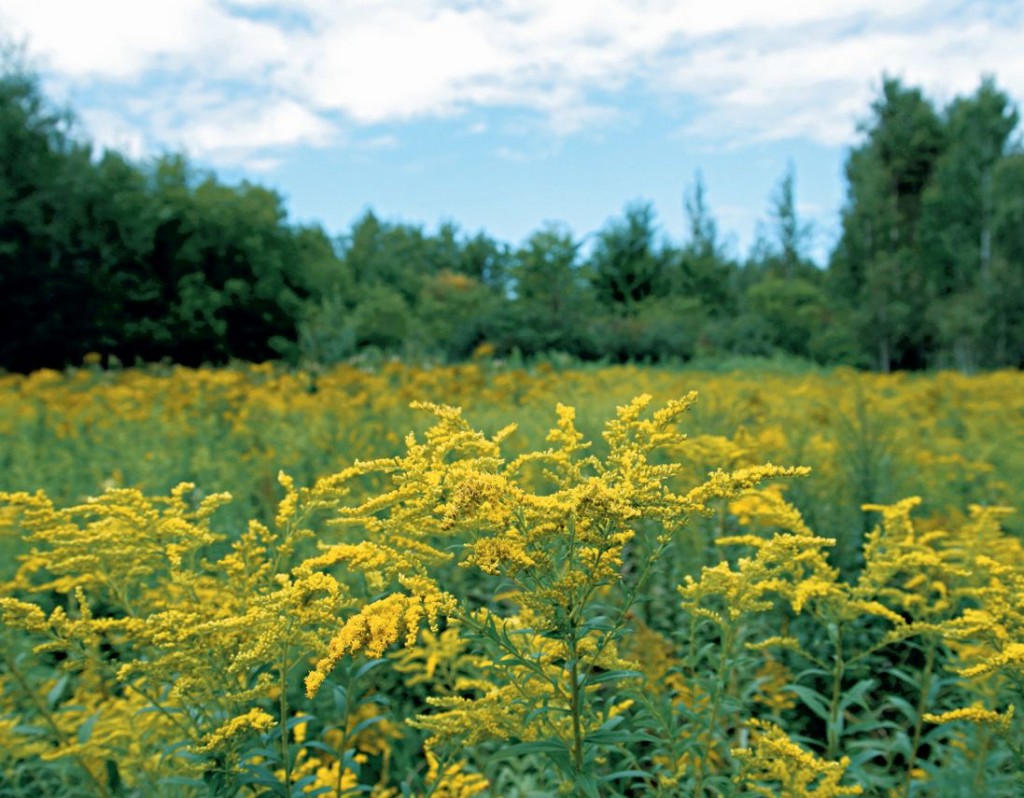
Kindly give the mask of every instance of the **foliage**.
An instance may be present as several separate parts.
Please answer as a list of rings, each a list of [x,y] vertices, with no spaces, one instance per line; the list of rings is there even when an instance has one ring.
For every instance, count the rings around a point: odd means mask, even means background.
[[[466,361],[481,344],[504,357],[541,357],[554,353],[607,362],[674,362],[714,356],[793,355],[820,363],[889,369],[955,367],[968,372],[1024,363],[1020,149],[1013,136],[1020,117],[1007,95],[986,78],[975,92],[939,110],[920,90],[885,77],[846,165],[847,201],[841,216],[842,234],[823,269],[810,258],[814,230],[799,216],[795,168],[789,163],[770,197],[767,220],[750,252],[741,260],[724,245],[699,171],[684,196],[686,223],[679,242],[658,225],[654,206],[639,199],[583,240],[550,223],[514,247],[443,221],[434,231],[365,213],[333,240],[320,227],[291,224],[281,196],[255,184],[228,185],[176,154],[137,164],[112,151],[97,152],[77,135],[72,114],[49,106],[36,77],[15,58],[0,64],[0,367],[14,372],[79,364],[90,351],[124,363],[169,361],[193,365],[280,358],[294,365],[327,366],[374,353],[441,362]]]
[[[86,434],[98,452],[106,436],[124,469],[131,469],[144,429],[186,436],[153,458],[179,455],[204,438],[216,443],[209,456],[232,467],[297,463],[284,447],[305,429],[307,446],[345,447],[346,463],[322,459],[304,486],[278,475],[267,512],[186,482],[167,489],[118,486],[57,502],[27,483],[2,493],[0,522],[10,563],[0,594],[0,793],[16,795],[636,795],[961,795],[1012,795],[1020,791],[1024,550],[1000,501],[1015,500],[1011,468],[1024,464],[1009,440],[996,468],[970,447],[997,439],[982,430],[994,412],[1020,413],[1020,375],[889,377],[840,373],[799,377],[685,375],[707,395],[681,392],[677,373],[632,369],[524,374],[476,364],[435,371],[275,373],[271,370],[42,373],[5,379],[11,432],[25,425],[24,408],[35,407],[37,429],[54,423],[71,446]],[[462,396],[486,433],[450,405],[418,401],[407,415],[408,394]],[[558,404],[549,430],[539,409],[557,392],[584,400],[578,408]],[[643,382],[667,398],[617,399]],[[157,470],[171,480],[182,468],[163,458]],[[900,497],[912,488],[928,492],[930,502]],[[769,465],[796,459],[821,470]],[[52,437],[48,457],[61,461],[59,438]],[[14,447],[5,453],[15,465],[27,452]]]

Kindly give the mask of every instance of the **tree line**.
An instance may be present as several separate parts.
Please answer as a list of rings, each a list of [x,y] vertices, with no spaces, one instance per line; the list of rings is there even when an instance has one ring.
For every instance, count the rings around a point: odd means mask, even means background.
[[[561,225],[545,224],[516,247],[444,222],[434,231],[364,213],[343,236],[331,237],[320,226],[292,224],[279,194],[251,182],[227,185],[177,153],[138,163],[113,150],[98,151],[76,133],[73,115],[49,103],[36,75],[8,58],[0,75],[0,368],[16,371],[79,364],[91,351],[127,363],[167,360],[186,364],[275,359],[327,365],[371,349],[412,358],[465,359],[484,346],[496,355],[561,353],[590,361],[676,361],[731,355],[789,355],[819,362],[885,370],[954,367],[965,370],[1024,365],[1024,152],[1015,136],[1019,112],[992,79],[940,109],[918,89],[886,77],[846,161],[847,197],[841,219],[841,235],[824,268],[809,258],[810,228],[797,214],[795,172],[787,169],[771,196],[769,224],[747,256],[738,258],[725,246],[699,173],[685,192],[686,231],[678,243],[661,230],[651,203],[633,202],[585,242]]]

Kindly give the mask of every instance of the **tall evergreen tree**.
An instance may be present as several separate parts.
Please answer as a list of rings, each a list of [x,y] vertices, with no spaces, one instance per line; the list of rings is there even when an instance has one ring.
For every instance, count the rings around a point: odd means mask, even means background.
[[[597,235],[597,241],[590,259],[593,283],[597,299],[606,307],[628,315],[636,312],[638,304],[648,297],[665,292],[668,285],[668,265],[670,258],[660,244],[653,206],[648,202],[635,202],[627,205],[623,218],[610,221]]]
[[[992,274],[987,286],[986,301],[989,311],[988,340],[991,346],[990,365],[1024,367],[1024,152],[1015,152],[1002,159],[992,171]]]
[[[1011,134],[1018,122],[1018,115],[1006,94],[999,90],[991,79],[986,79],[972,97],[956,99],[946,111],[945,118],[948,145],[936,165],[932,179],[924,194],[918,239],[925,275],[931,319],[936,332],[937,361],[970,371],[991,360],[986,332],[993,288],[992,247],[994,211],[993,174],[1006,149]]]
[[[813,231],[810,223],[801,220],[798,213],[796,197],[796,178],[794,165],[790,161],[771,198],[770,209],[771,222],[775,238],[775,270],[786,279],[801,277],[814,280],[819,276],[814,265],[809,259],[808,252]]]
[[[719,234],[718,225],[709,206],[703,175],[697,171],[692,186],[684,193],[684,210],[687,226],[687,234],[679,255],[679,265],[672,287],[673,293],[688,297],[696,298],[712,317],[722,317],[735,311],[735,266],[727,257]]]
[[[924,365],[929,335],[927,323],[924,270],[915,243],[925,187],[945,146],[945,134],[938,113],[918,88],[905,88],[899,80],[886,77],[880,95],[872,105],[872,116],[862,128],[866,139],[851,152],[846,164],[847,201],[842,214],[842,235],[831,261],[832,296],[852,303],[860,335],[878,368],[886,372],[894,367],[919,367]]]

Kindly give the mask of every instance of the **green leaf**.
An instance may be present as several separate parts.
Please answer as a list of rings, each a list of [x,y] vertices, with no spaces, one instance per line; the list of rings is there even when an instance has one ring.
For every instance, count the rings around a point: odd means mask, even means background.
[[[584,742],[594,744],[604,744],[644,742],[659,742],[660,738],[645,732],[633,730],[623,730],[619,731],[611,730],[598,730],[589,734],[584,737]]]
[[[365,729],[386,718],[386,715],[381,714],[362,720],[354,726],[349,734],[353,738]]]
[[[285,785],[281,784],[280,780],[273,776],[257,775],[259,776],[242,776],[239,780],[239,784],[250,785],[257,785],[270,787],[273,794],[288,797],[288,792]]]
[[[98,711],[91,714],[82,724],[78,730],[77,736],[79,743],[86,743],[90,738],[95,725],[100,716],[100,712]]]
[[[286,722],[285,726],[288,731],[292,730],[298,725],[316,720],[315,716],[307,714],[291,716]]]
[[[51,688],[46,695],[46,703],[49,710],[54,710],[60,702],[71,679],[71,673],[64,673]]]
[[[589,798],[600,798],[600,794],[596,777],[591,771],[576,774],[575,783],[578,789]]]
[[[591,631],[598,631],[609,632],[614,629],[614,625],[607,616],[600,615],[589,619],[579,627],[579,631],[582,636]]]
[[[843,711],[854,705],[867,706],[867,694],[878,685],[878,681],[872,678],[868,678],[860,681],[847,691],[843,695],[840,701],[840,710]]]
[[[649,781],[653,778],[649,772],[641,770],[621,770],[599,777],[599,782],[605,783],[622,779],[629,779],[636,778]]]
[[[886,698],[886,704],[891,705],[901,712],[908,722],[912,725],[917,721],[917,709],[902,697],[891,695]]]
[[[298,798],[309,794],[305,788],[313,784],[318,780],[316,774],[308,774],[293,782],[291,786],[290,793],[291,798]]]
[[[28,736],[43,737],[48,734],[48,730],[38,726],[22,724],[18,724],[11,730],[16,734],[20,734]]]
[[[246,756],[249,758],[262,757],[271,760],[276,760],[280,755],[280,749],[261,746],[246,749]],[[258,765],[250,763],[249,768],[258,768]]]
[[[825,721],[828,721],[830,713],[828,705],[823,696],[816,691],[804,685],[789,684],[783,689],[790,691],[797,695],[800,699],[816,716]]]
[[[795,681],[798,682],[809,676],[819,676],[824,677],[827,679],[831,679],[832,675],[830,672],[816,667],[812,667],[801,671],[795,675]]]
[[[315,798],[315,796],[331,794],[335,792],[334,787],[327,785],[323,785],[314,789],[300,789],[297,793],[293,786],[292,797],[295,798]]]
[[[890,667],[885,670],[886,675],[895,677],[909,686],[916,691],[920,688],[920,677],[912,675],[898,668]]]
[[[856,753],[847,753],[850,757],[852,767],[859,767],[862,765],[878,758],[887,759],[892,755],[885,749],[872,745],[872,746],[856,749]],[[848,747],[853,751],[853,746]]]
[[[580,687],[615,681],[619,681],[627,679],[641,679],[645,677],[642,672],[631,670],[610,670],[597,673],[589,673],[584,675],[580,683]]]
[[[379,666],[387,662],[387,659],[383,658],[378,658],[368,661],[358,668],[353,678],[357,679],[361,678]]]
[[[308,750],[322,752],[332,757],[337,757],[338,753],[334,748],[320,741],[313,740],[303,742],[302,747]]]
[[[158,784],[165,785],[175,785],[197,787],[201,787],[205,786],[203,779],[180,776],[168,776],[160,779]]]

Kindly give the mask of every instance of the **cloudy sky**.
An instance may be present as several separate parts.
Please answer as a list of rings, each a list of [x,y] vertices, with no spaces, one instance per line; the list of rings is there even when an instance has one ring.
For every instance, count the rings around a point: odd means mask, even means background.
[[[294,220],[321,222],[331,233],[342,233],[367,206],[386,218],[434,226],[443,218],[516,244],[547,220],[565,222],[579,237],[592,233],[634,199],[652,200],[665,233],[679,242],[684,235],[683,195],[698,169],[704,174],[710,205],[738,255],[746,251],[768,211],[769,197],[790,162],[795,168],[800,211],[815,225],[818,257],[833,243],[843,197],[842,164],[885,72],[921,87],[940,104],[975,89],[987,73],[1018,102],[1024,101],[1024,3],[1019,0],[781,0],[480,0],[5,0],[0,8],[0,38],[24,44],[51,97],[70,103],[93,141],[141,157],[182,148],[229,180],[252,179],[281,191]]]

